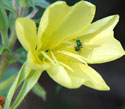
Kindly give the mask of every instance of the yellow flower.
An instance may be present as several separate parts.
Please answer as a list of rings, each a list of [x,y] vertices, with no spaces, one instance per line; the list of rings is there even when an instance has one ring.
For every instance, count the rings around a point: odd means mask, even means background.
[[[102,63],[111,61],[119,58],[124,55],[124,51],[119,41],[114,38],[113,29],[119,20],[119,16],[115,15],[107,17],[92,23],[95,13],[95,6],[90,3],[85,1],[81,1],[77,3],[73,6],[68,6],[64,1],[60,1],[53,4],[47,8],[43,15],[38,29],[38,34],[35,22],[27,18],[18,18],[16,21],[16,29],[17,35],[19,40],[23,46],[28,52],[27,63],[36,69],[46,63],[48,66],[46,70],[52,79],[58,83],[68,88],[77,88],[83,85],[99,90],[109,90],[109,88],[102,78],[95,70],[91,68],[88,64]]]

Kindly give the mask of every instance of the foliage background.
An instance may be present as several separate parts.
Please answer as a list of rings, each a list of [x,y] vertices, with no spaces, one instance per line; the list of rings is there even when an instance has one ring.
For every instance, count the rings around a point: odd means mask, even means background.
[[[123,57],[118,60],[111,62],[103,64],[93,65],[91,66],[95,69],[102,75],[104,79],[110,87],[112,91],[107,92],[101,91],[97,91],[84,86],[78,89],[73,89],[73,90],[62,87],[57,92],[57,85],[59,89],[59,86],[46,74],[48,73],[44,72],[39,81],[39,82],[45,89],[47,93],[47,100],[45,101],[35,95],[34,93],[30,92],[18,109],[125,109],[125,72],[124,68],[125,64],[125,57]],[[96,5],[96,10],[97,8],[96,15],[94,21],[110,15],[117,14],[121,15],[120,16],[120,20],[114,31],[115,31],[115,37],[120,41],[124,48],[125,48],[125,32],[124,27],[125,23],[124,4],[122,1],[118,0],[87,0],[89,1]],[[75,3],[79,1],[80,0],[65,0],[69,5],[73,5]],[[39,8],[40,10],[36,16],[36,18],[40,17],[42,15],[43,9]],[[19,42],[18,44],[17,42],[15,48],[20,46]],[[52,3],[56,1],[54,0],[47,0]],[[17,65],[18,68],[21,65]]]

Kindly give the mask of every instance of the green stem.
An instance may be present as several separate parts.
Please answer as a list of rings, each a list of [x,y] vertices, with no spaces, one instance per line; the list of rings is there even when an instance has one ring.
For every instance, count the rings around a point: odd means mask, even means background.
[[[8,36],[7,31],[3,31],[2,33],[1,31],[2,37],[2,43],[5,48],[8,48]]]
[[[9,64],[8,59],[8,54],[2,54],[0,66],[0,81],[4,75],[4,73],[6,70]]]
[[[13,7],[15,11],[17,16],[18,16],[18,8],[16,4],[16,0],[13,0]]]
[[[12,49],[15,43],[17,38],[16,37],[15,27],[14,27],[12,32],[10,36],[9,43],[9,49]]]
[[[20,17],[24,15],[23,14],[24,9],[25,8],[21,7],[19,9],[19,15]]]
[[[8,38],[7,33],[3,33],[2,31],[2,38],[3,42],[2,42],[4,46],[5,47],[9,47],[9,49],[12,49],[16,41],[16,35],[15,28],[14,28],[10,36],[10,38],[8,42]],[[6,53],[3,53],[1,57],[0,70],[0,81],[4,75],[5,72],[9,64],[9,56],[8,55],[10,54]],[[9,42],[9,44],[7,43]]]
[[[16,36],[15,27],[13,27],[13,30],[11,32],[10,39],[8,39],[8,37],[7,32],[1,32],[2,36],[2,43],[4,46],[5,47],[6,47],[12,50],[13,47],[16,42]],[[9,64],[9,58],[10,58],[8,53],[5,54],[4,52],[1,57],[1,58],[0,62],[1,60],[0,65],[0,80],[1,80]],[[16,0],[13,0],[13,5],[16,12],[19,11],[18,10],[16,4]],[[16,14],[16,19],[18,17],[17,12]]]
[[[0,70],[0,81],[4,75],[5,72],[9,64],[9,56],[8,55],[10,54],[6,53],[7,54],[3,53],[1,57]],[[6,34],[5,33],[3,34],[2,32],[2,35],[4,39],[4,41],[3,42],[5,47],[8,47],[9,46],[9,49],[12,49],[16,41],[16,35],[15,28],[14,28],[10,36],[10,38],[8,42],[8,35],[7,37],[7,41],[6,38]],[[9,44],[7,43],[9,42]]]
[[[8,62],[8,53],[3,53],[1,57],[0,70],[0,80],[1,80],[3,76],[5,71],[6,71],[6,67],[7,68],[9,63]],[[2,43],[4,47],[4,48],[8,48],[8,37],[7,32],[1,32],[2,36]]]

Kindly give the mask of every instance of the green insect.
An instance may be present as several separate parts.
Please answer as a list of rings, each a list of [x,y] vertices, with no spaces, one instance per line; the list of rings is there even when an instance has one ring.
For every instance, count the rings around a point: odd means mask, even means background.
[[[76,40],[75,52],[76,51],[80,51],[83,45],[81,41],[80,40]]]

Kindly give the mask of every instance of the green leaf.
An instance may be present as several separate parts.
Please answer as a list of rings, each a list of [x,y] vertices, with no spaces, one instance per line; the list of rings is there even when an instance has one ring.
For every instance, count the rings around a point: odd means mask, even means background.
[[[8,48],[8,19],[5,9],[0,9],[0,29],[2,40],[2,44],[4,47],[4,48]],[[5,49],[1,50],[1,52],[4,52],[2,51]]]
[[[18,69],[13,68],[9,68],[5,73],[1,81],[5,81],[6,80],[12,76],[17,74],[18,73]]]
[[[27,54],[26,50],[22,47],[20,48],[19,48],[13,53],[15,54],[19,54],[24,53],[26,56]]]
[[[13,29],[15,25],[16,16],[15,13],[9,13],[9,26],[11,31],[13,31]]]
[[[44,88],[42,87],[37,83],[32,89],[33,92],[40,97],[45,101],[46,99],[46,92]]]
[[[13,7],[12,3],[8,0],[0,0],[0,10],[3,9],[8,10],[12,12],[15,12],[13,8]]]
[[[18,71],[18,69],[10,68],[12,69],[8,69],[5,73],[1,81],[0,82],[0,94],[5,97],[6,97],[10,87],[15,78]]]
[[[29,69],[26,69],[26,64],[22,64],[24,65],[21,67],[21,69],[18,74],[11,87],[9,90],[6,101],[4,107],[6,109],[8,109],[10,107],[11,101],[16,90],[23,81],[25,80],[26,76],[26,75],[29,71]]]
[[[37,19],[33,19],[35,23],[39,24],[41,19],[41,18]]]
[[[51,4],[45,0],[32,0],[32,1],[36,7],[37,6],[38,6],[42,8],[46,8]]]
[[[7,48],[4,48],[4,47],[0,45],[0,55],[3,53],[9,53],[11,51]]]
[[[21,57],[21,59],[20,57],[18,61],[22,64],[24,64],[25,60],[26,62],[26,57]]]
[[[7,48],[3,48],[3,51],[1,52],[5,53],[9,53],[11,51]]]
[[[5,10],[4,9],[0,9],[0,32],[6,32],[8,29],[8,18]]]
[[[3,48],[0,44],[0,55],[1,55],[3,51]]]
[[[34,4],[33,0],[29,0],[29,5],[33,7],[34,8],[35,8],[35,4]]]
[[[16,57],[12,57],[11,59],[10,61],[9,59],[10,63],[19,62],[23,64],[26,60],[27,54],[26,50],[25,49],[21,47],[22,48],[17,49],[14,53],[11,53],[13,54],[11,55]]]
[[[21,90],[18,95],[11,108],[13,109],[17,108],[17,107],[22,101],[26,95],[34,86],[37,82],[39,78],[40,77],[42,72],[38,70],[32,70],[29,75],[27,79],[25,80]]]
[[[27,54],[26,50],[22,47],[18,49],[17,49],[15,53],[16,54],[22,54],[22,56],[21,57],[17,59],[17,61],[23,64],[26,60],[27,56]]]
[[[24,8],[27,4],[28,6],[28,0],[17,0],[17,1],[21,6],[22,7]]]
[[[8,78],[8,79],[2,82],[0,82],[0,95],[6,97],[10,87],[12,84],[12,83],[14,80],[16,76],[17,75],[12,75],[12,76]]]
[[[42,70],[40,66],[38,68],[37,66],[39,65],[35,65],[33,69],[30,64],[31,63],[26,63],[28,62],[24,63],[16,78],[13,83],[9,91],[7,96],[7,100],[6,100],[4,108],[6,109],[10,108],[10,105],[14,94],[16,90],[20,85],[23,81],[24,82],[20,92],[19,93],[13,105],[12,104],[12,109],[15,109],[22,101],[26,95],[34,86],[37,82],[42,72]],[[44,68],[45,67],[43,70],[45,70],[46,66],[45,64]]]

